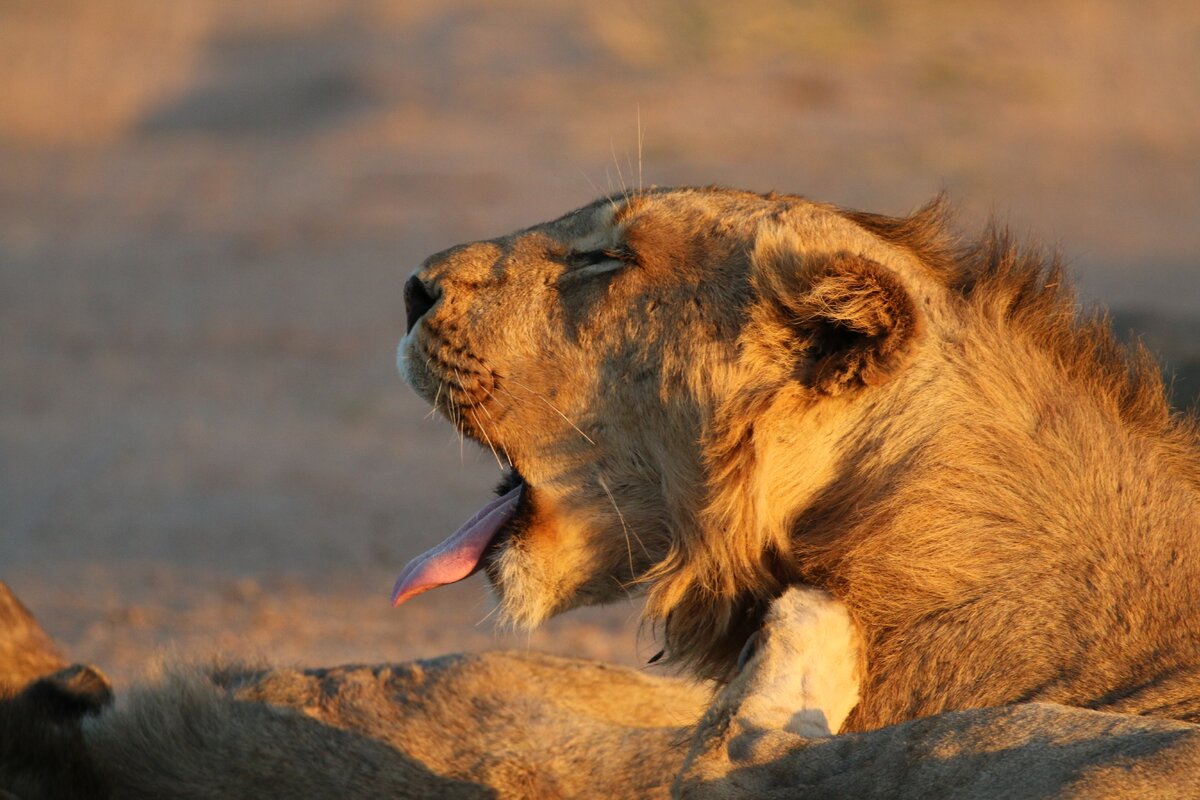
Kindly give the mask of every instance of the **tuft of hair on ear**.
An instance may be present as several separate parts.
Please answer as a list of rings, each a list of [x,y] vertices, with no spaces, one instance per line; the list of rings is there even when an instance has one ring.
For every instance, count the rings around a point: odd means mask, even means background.
[[[791,323],[802,345],[802,358],[797,370],[801,381],[815,391],[829,395],[837,395],[854,389],[882,384],[903,364],[920,331],[920,320],[914,303],[907,289],[894,273],[879,263],[855,253],[837,252],[806,264],[808,286],[791,297],[781,298],[791,317]]]

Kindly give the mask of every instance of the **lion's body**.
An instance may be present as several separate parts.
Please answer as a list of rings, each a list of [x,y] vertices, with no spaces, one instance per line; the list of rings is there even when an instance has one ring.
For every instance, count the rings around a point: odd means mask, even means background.
[[[719,190],[660,190],[594,204],[557,221],[435,256],[416,274],[430,300],[404,343],[405,370],[413,385],[468,432],[511,458],[523,486],[519,509],[487,553],[485,566],[510,619],[531,624],[575,605],[612,600],[637,587],[648,592],[647,614],[662,625],[667,656],[706,675],[724,675],[770,601],[791,583],[805,582],[828,589],[848,606],[863,631],[867,651],[862,698],[845,729],[862,730],[949,710],[1033,700],[1200,721],[1200,460],[1195,421],[1171,415],[1154,362],[1117,346],[1104,322],[1081,319],[1056,267],[991,233],[970,249],[947,245],[936,207],[904,220],[847,212],[797,199]]]
[[[0,800],[63,800],[85,797],[101,800],[222,800],[226,798],[589,798],[633,797],[664,798],[683,761],[691,732],[712,691],[696,683],[640,674],[628,668],[537,653],[494,652],[378,666],[350,665],[325,669],[254,668],[242,665],[175,667],[157,680],[143,680],[114,704],[111,687],[98,669],[77,665],[51,673],[24,673],[29,684],[0,686]],[[0,675],[12,675],[35,655],[51,670],[58,668],[58,650],[22,606],[22,628],[0,628]],[[16,601],[0,582],[0,598]]]
[[[467,798],[664,797],[684,755],[683,745],[709,694],[694,684],[643,676],[630,669],[533,653],[487,653],[380,666],[351,665],[327,669],[248,669],[188,670],[136,690],[126,703],[84,724],[85,741],[115,799],[189,797],[205,800],[229,797],[348,798],[412,797]]]

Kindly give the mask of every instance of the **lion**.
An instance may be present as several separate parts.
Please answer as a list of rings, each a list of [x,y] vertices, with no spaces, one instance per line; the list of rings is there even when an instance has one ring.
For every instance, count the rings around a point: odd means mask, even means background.
[[[0,686],[0,800],[34,800],[82,797],[117,800],[222,800],[234,797],[335,798],[665,798],[686,754],[686,744],[712,695],[709,687],[612,665],[536,653],[500,652],[449,656],[405,663],[305,669],[232,663],[178,664],[117,694],[97,666],[65,663],[62,654],[20,602],[0,582],[0,623],[0,642],[0,675],[13,675],[36,661],[45,671],[23,670],[23,681]]]
[[[1033,701],[1200,722],[1200,435],[1196,419],[1170,411],[1157,365],[1143,349],[1120,346],[1102,314],[1081,314],[1057,258],[1017,244],[995,226],[965,245],[950,236],[940,200],[903,219],[851,211],[793,196],[686,187],[604,198],[562,217],[500,238],[461,245],[428,258],[404,285],[407,324],[397,363],[411,386],[464,433],[508,463],[495,499],[439,546],[413,560],[396,580],[394,603],[482,570],[495,590],[504,619],[528,627],[575,607],[645,594],[644,619],[659,632],[666,660],[698,676],[727,679],[770,604],[793,584],[815,585],[844,603],[863,634],[862,694],[841,731],[864,731],[943,712]]]

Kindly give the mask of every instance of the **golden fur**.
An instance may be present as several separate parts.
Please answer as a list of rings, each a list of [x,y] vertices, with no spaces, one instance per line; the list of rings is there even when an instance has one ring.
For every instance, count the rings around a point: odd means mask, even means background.
[[[0,630],[3,634],[0,638],[0,696],[14,693],[36,677],[62,669],[67,663],[53,643],[29,612],[4,583],[0,582]]]
[[[646,617],[661,626],[667,657],[704,675],[725,676],[771,600],[797,581],[825,588],[849,606],[865,637],[867,658],[862,700],[845,727],[857,731],[946,710],[1033,700],[1196,720],[1200,712],[1200,467],[1195,420],[1171,414],[1154,361],[1117,345],[1102,317],[1080,316],[1057,263],[993,230],[964,247],[949,239],[937,202],[903,220],[845,211],[799,198],[715,189],[675,189],[604,199],[555,221],[432,256],[416,274],[432,302],[402,344],[402,367],[413,386],[466,432],[511,461],[525,486],[518,513],[488,558],[487,571],[509,619],[529,625],[572,607],[646,591]]]
[[[846,608],[819,590],[792,587],[772,604],[738,674],[717,695],[698,726],[692,727],[709,692],[698,686],[598,663],[536,654],[490,653],[392,665],[308,669],[225,667],[171,671],[165,679],[135,686],[119,704],[97,669],[77,665],[37,679],[12,698],[0,698],[0,799],[11,800],[195,798],[444,798],[664,797],[698,800],[792,796],[800,788],[812,796],[933,800],[1033,795],[1068,798],[1195,797],[1200,790],[1200,726],[1037,703],[944,714],[863,734],[829,737],[857,699],[861,646]],[[25,641],[56,659],[58,652],[27,614],[25,630],[0,629],[0,640]],[[29,658],[0,648],[0,670]]]

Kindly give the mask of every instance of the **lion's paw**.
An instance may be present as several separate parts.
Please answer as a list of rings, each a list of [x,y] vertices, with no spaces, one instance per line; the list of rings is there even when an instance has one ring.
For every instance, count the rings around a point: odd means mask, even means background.
[[[808,737],[829,735],[839,729],[858,700],[862,646],[857,628],[845,606],[823,590],[798,586],[790,588],[772,604],[765,618],[763,627],[747,644],[739,661],[741,670],[725,691],[739,696],[737,717],[741,726],[767,730],[783,730]]]

